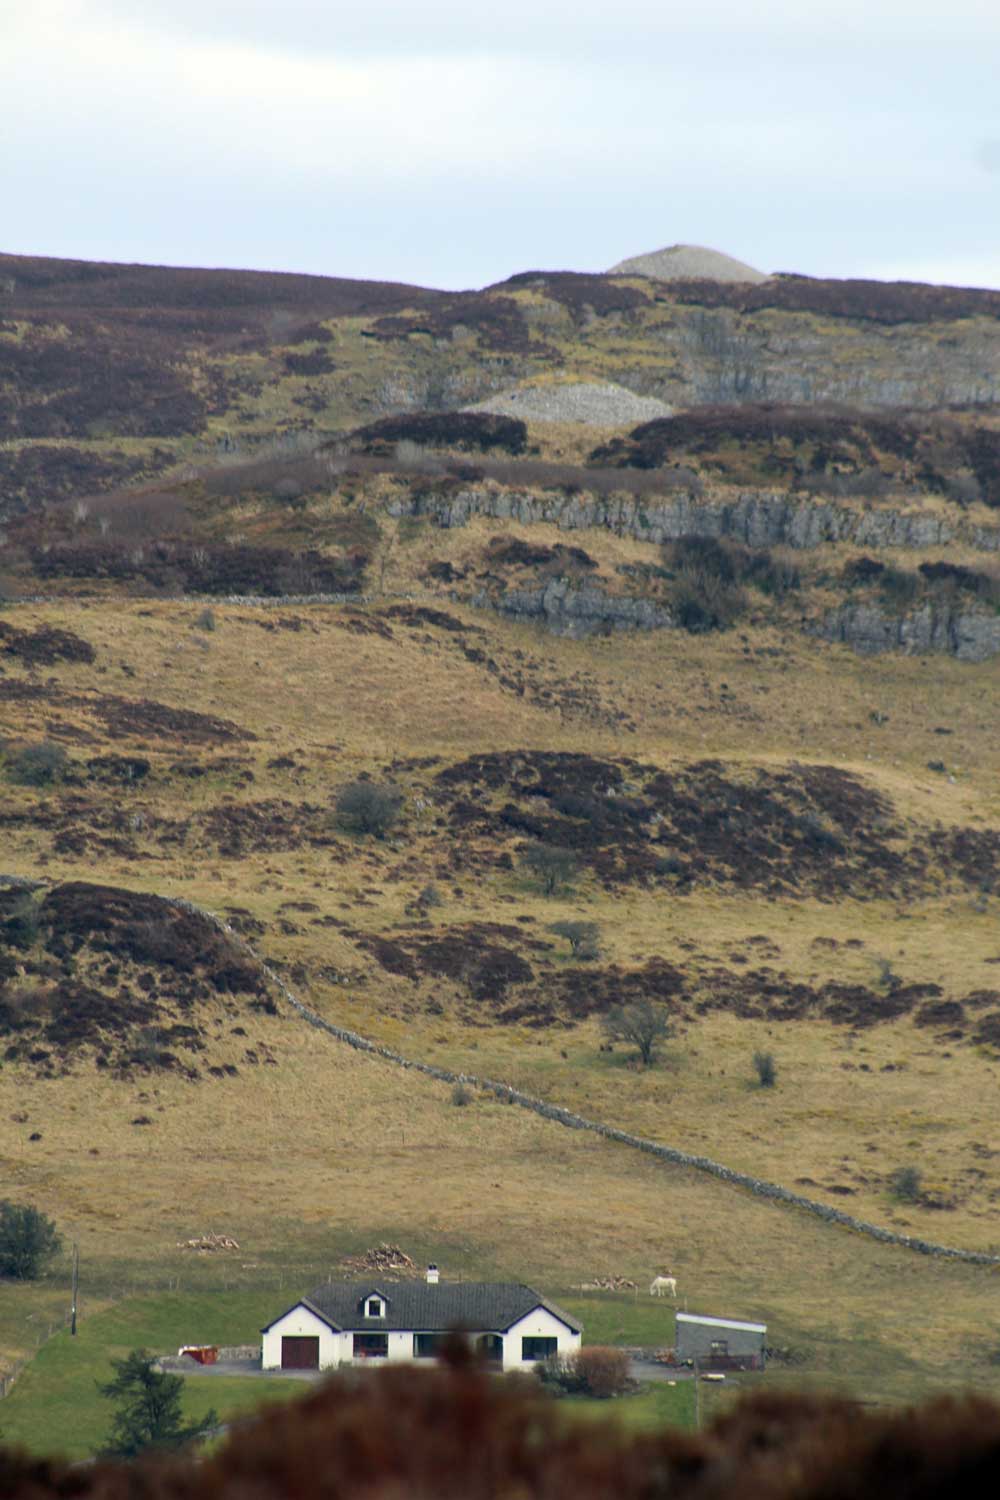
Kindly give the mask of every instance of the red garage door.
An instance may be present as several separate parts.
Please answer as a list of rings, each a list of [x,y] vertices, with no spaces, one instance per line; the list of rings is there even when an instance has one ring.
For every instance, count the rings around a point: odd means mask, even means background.
[[[283,1336],[281,1350],[281,1368],[286,1369],[319,1369],[319,1336]]]

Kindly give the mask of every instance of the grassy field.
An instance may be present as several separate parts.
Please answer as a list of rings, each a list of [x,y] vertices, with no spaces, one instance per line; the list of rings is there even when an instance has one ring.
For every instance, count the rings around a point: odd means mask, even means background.
[[[75,1459],[89,1455],[106,1439],[112,1406],[98,1391],[98,1384],[111,1378],[110,1362],[137,1348],[171,1353],[184,1342],[245,1343],[256,1342],[259,1328],[273,1317],[281,1299],[274,1291],[217,1291],[134,1297],[82,1319],[75,1338],[65,1329],[49,1339],[3,1403],[0,1427],[4,1440],[38,1453],[61,1453]],[[291,1399],[309,1385],[289,1377],[186,1376],[182,1408],[187,1419],[198,1420],[213,1408],[223,1421],[244,1415],[268,1401]],[[569,1400],[565,1409],[582,1418],[612,1417],[630,1428],[647,1429],[668,1422],[688,1427],[693,1424],[694,1403],[690,1383],[646,1385],[640,1394],[612,1402]],[[586,1323],[587,1342],[643,1342],[661,1333],[662,1314],[634,1301],[577,1296],[562,1302]]]
[[[359,609],[214,607],[215,630],[196,630],[202,605],[92,599],[10,612],[19,630],[56,626],[92,643],[96,661],[4,670],[4,735],[59,738],[78,762],[110,752],[148,757],[152,773],[141,787],[5,788],[5,872],[183,895],[218,911],[237,905],[263,929],[252,940],[318,1011],[417,1057],[502,1078],[597,1118],[723,1161],[906,1232],[977,1249],[996,1245],[1000,1174],[993,1050],[903,1021],[857,1030],[817,1020],[777,1021],[704,1011],[678,1023],[657,1067],[641,1072],[621,1052],[603,1053],[596,1021],[498,1026],[449,981],[386,970],[362,941],[503,923],[543,942],[554,919],[580,916],[600,923],[605,962],[626,973],[651,959],[733,968],[752,937],[772,945],[774,969],[803,982],[874,984],[887,961],[906,983],[933,980],[950,996],[992,990],[1000,957],[995,895],[939,886],[914,901],[773,896],[707,881],[683,897],[642,885],[601,886],[590,876],[550,899],[472,839],[466,846],[428,801],[438,769],[473,753],[543,748],[679,768],[713,756],[738,769],[835,763],[890,799],[908,832],[997,826],[1000,749],[991,712],[997,669],[932,657],[862,659],[762,625],[713,637],[562,640],[448,602],[448,613],[496,670],[460,649],[461,631],[389,616],[390,603]],[[90,1310],[143,1286],[261,1297],[272,1314],[359,1249],[389,1238],[454,1275],[524,1277],[562,1296],[593,1275],[674,1273],[689,1309],[766,1318],[775,1341],[803,1351],[802,1379],[899,1400],[939,1387],[999,1390],[994,1272],[894,1251],[481,1097],[458,1110],[448,1088],[346,1050],[287,1013],[239,1012],[221,996],[199,1004],[209,1062],[238,1070],[225,1078],[97,1071],[85,1056],[56,1078],[7,1062],[0,1071],[0,1157],[13,1197],[42,1206],[81,1247]],[[393,777],[409,799],[400,829],[386,842],[345,839],[332,826],[336,788],[362,772]],[[157,703],[224,718],[257,736],[214,744],[108,727],[108,700]],[[481,521],[454,531],[417,530],[393,549],[391,587],[416,587],[432,559],[474,569],[494,528]],[[0,1286],[0,1343],[8,1368],[58,1319],[62,1292]],[[215,816],[284,808],[293,831],[227,853],[203,831]],[[612,1341],[668,1342],[629,1299],[596,1303],[580,1316]],[[176,1245],[207,1228],[235,1234],[242,1250],[210,1268]],[[895,1202],[887,1180],[899,1166],[916,1165],[943,1207]],[[607,575],[650,552],[637,542],[586,534]],[[778,1088],[756,1089],[750,1059],[758,1048],[775,1052]],[[4,1405],[6,1431],[50,1345]],[[432,881],[443,903],[415,921],[412,902]],[[561,532],[509,526],[508,535],[557,544]],[[73,853],[70,834],[94,827],[91,848]],[[567,958],[553,938],[546,957],[556,978]],[[246,1063],[251,1046],[274,1067]],[[945,754],[948,776],[927,768]]]
[[[44,1345],[3,1403],[0,1424],[4,1440],[39,1453],[60,1453],[74,1459],[90,1455],[106,1438],[113,1406],[97,1392],[98,1383],[111,1379],[110,1361],[141,1347],[160,1353],[173,1353],[183,1342],[254,1342],[258,1328],[272,1313],[274,1299],[264,1293],[219,1293],[133,1298],[81,1321],[74,1339],[66,1329],[56,1334]],[[196,1377],[184,1380],[183,1409],[186,1417],[197,1420],[214,1407],[222,1420],[247,1412],[265,1401],[288,1399],[303,1390],[305,1383],[285,1378]]]

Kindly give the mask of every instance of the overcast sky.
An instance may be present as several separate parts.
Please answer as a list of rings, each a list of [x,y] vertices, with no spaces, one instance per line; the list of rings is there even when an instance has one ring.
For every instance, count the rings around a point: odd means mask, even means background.
[[[0,0],[0,251],[96,259],[305,271],[451,287],[481,286],[531,267],[602,270],[625,256],[680,242],[710,245],[765,269],[1000,286],[1000,0],[596,0],[501,0],[492,8],[467,0]]]

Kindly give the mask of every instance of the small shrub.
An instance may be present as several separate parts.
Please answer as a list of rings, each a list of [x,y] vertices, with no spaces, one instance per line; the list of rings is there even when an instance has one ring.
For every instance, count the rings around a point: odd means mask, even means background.
[[[213,611],[208,607],[200,613],[195,622],[195,628],[207,632],[214,632],[216,628],[216,618]]]
[[[293,509],[304,509],[306,502],[303,492],[303,485],[298,479],[290,475],[283,475],[274,485],[272,491],[274,499]]]
[[[16,901],[0,925],[0,942],[12,948],[23,951],[30,950],[38,940],[40,925],[40,917],[39,908],[31,896],[26,894]]]
[[[421,890],[417,898],[418,904],[426,908],[439,907],[442,903],[443,899],[437,887],[431,882]]]
[[[898,607],[904,607],[913,603],[918,597],[921,591],[921,580],[916,574],[894,566],[885,566],[879,578],[879,586],[884,600],[889,604]]]
[[[632,1387],[629,1371],[629,1356],[624,1350],[605,1346],[583,1346],[569,1355],[555,1356],[538,1365],[536,1373],[543,1385],[558,1395],[585,1395],[599,1399],[606,1399],[623,1393]]]
[[[947,478],[945,489],[948,498],[961,506],[965,506],[976,503],[982,499],[982,488],[976,476],[970,473],[958,473]]]
[[[454,1106],[459,1107],[464,1107],[469,1105],[473,1102],[474,1096],[472,1090],[464,1083],[460,1081],[454,1085],[451,1095],[451,1101]]]
[[[599,958],[599,940],[600,930],[597,923],[583,920],[563,920],[550,925],[548,930],[554,934],[563,937],[568,941],[572,954],[576,957],[589,960]]]
[[[401,811],[402,797],[393,787],[373,782],[361,780],[347,784],[339,793],[336,800],[336,817],[341,826],[351,832],[383,839],[397,821]]]
[[[776,1062],[773,1054],[769,1052],[755,1051],[753,1058],[753,1064],[761,1088],[772,1088],[776,1085],[777,1071]]]
[[[864,555],[845,564],[841,575],[844,582],[848,587],[856,585],[866,585],[880,579],[886,571],[886,563]]]
[[[911,1165],[898,1168],[892,1174],[890,1180],[890,1189],[893,1196],[901,1202],[912,1203],[918,1203],[922,1195],[922,1175],[919,1169]]]
[[[578,860],[572,850],[541,844],[529,846],[521,855],[521,865],[533,876],[538,879],[546,895],[552,895],[559,888],[572,880],[578,869]]]
[[[877,962],[879,982],[887,989],[895,989],[901,982],[899,977],[894,970],[891,961],[881,957]]]
[[[44,786],[63,781],[70,764],[66,750],[60,745],[51,741],[44,741],[28,745],[7,755],[7,765],[9,778],[22,786]]]
[[[570,1356],[570,1360],[586,1394],[599,1399],[604,1399],[621,1394],[630,1388],[629,1357],[624,1350],[612,1347],[594,1346],[583,1346]]]
[[[745,592],[738,586],[696,569],[684,568],[670,593],[670,600],[678,625],[688,633],[699,634],[725,630],[731,627],[745,610],[747,602]]]

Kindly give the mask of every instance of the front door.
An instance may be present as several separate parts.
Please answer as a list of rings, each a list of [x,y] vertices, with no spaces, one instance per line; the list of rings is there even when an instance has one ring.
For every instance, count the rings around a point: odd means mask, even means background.
[[[319,1336],[283,1336],[281,1343],[281,1369],[319,1369]]]

